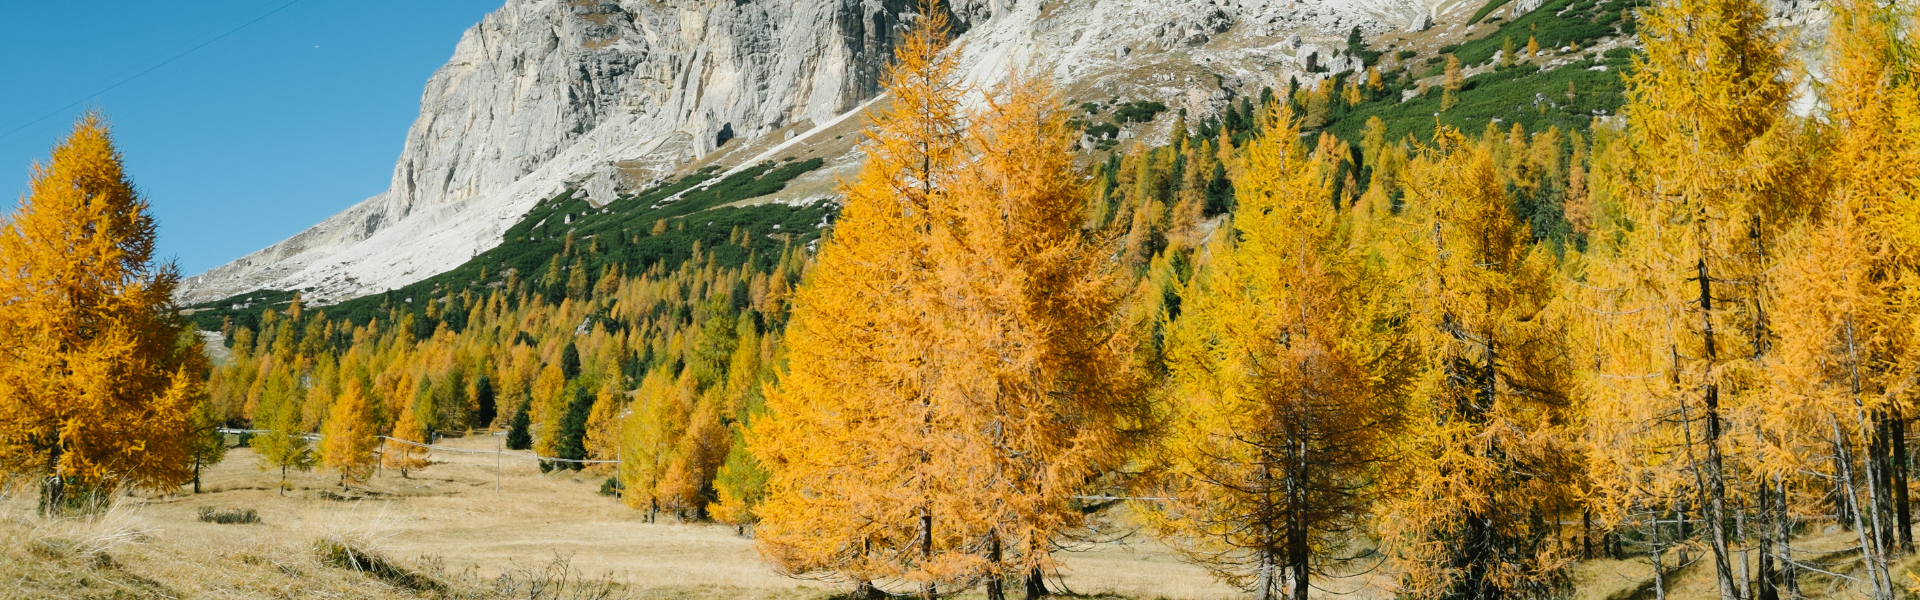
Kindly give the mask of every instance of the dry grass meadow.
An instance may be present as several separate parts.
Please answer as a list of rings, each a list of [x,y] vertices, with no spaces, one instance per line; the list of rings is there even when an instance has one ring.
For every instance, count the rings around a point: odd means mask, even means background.
[[[404,478],[388,470],[343,495],[331,471],[291,472],[291,491],[278,493],[279,471],[262,471],[253,452],[240,447],[203,475],[203,493],[130,496],[99,518],[61,521],[34,517],[31,497],[10,497],[0,507],[0,598],[356,598],[417,597],[424,593],[326,563],[313,548],[320,541],[340,540],[439,579],[464,583],[473,597],[557,598],[596,597],[590,594],[495,593],[498,582],[540,580],[563,565],[575,581],[614,582],[615,597],[801,599],[828,597],[845,591],[830,583],[785,578],[766,567],[755,552],[751,540],[722,525],[642,521],[641,514],[598,492],[608,474],[591,471],[542,474],[532,461],[503,458],[496,477],[495,436],[443,439],[442,445],[480,453],[434,452],[432,466]],[[1102,544],[1062,555],[1064,585],[1074,593],[1180,600],[1239,596],[1161,547],[1135,538],[1128,543]],[[258,524],[213,524],[199,520],[201,509],[258,511]],[[426,596],[461,595],[433,589]]]
[[[342,494],[333,474],[322,471],[290,474],[291,491],[278,492],[279,472],[261,470],[250,450],[238,448],[203,477],[204,493],[124,497],[110,510],[92,518],[55,520],[34,516],[31,497],[0,498],[0,598],[501,598],[713,600],[823,600],[846,592],[835,584],[786,578],[765,567],[748,539],[727,526],[690,523],[643,523],[640,514],[597,492],[607,474],[590,471],[541,474],[531,461],[504,458],[496,474],[495,436],[443,440],[441,444],[475,453],[435,452],[432,466],[407,478],[383,470],[372,482]],[[1121,542],[1094,544],[1061,555],[1064,589],[1077,595],[1176,600],[1244,597],[1138,534]],[[1577,566],[1575,600],[1653,600],[1650,570],[1644,561],[1590,561]],[[1329,598],[1391,598],[1391,574],[1375,571],[1344,579],[1323,580],[1315,596]],[[1796,543],[1822,565],[1844,575],[1859,562],[1846,549],[1852,534],[1833,531]],[[1697,561],[1669,576],[1666,587],[1671,600],[1717,599],[1711,572]],[[1809,576],[1801,582],[1805,597],[1864,597],[1845,577]],[[257,524],[217,524],[200,521],[201,510],[257,512]]]

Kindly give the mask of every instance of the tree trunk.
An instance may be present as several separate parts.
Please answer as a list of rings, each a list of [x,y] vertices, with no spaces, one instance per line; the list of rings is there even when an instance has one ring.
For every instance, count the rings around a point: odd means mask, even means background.
[[[1904,415],[1895,408],[1890,414],[1889,424],[1889,437],[1892,453],[1889,470],[1892,477],[1891,487],[1895,511],[1895,531],[1897,535],[1899,548],[1904,552],[1911,553],[1913,549],[1909,485],[1910,465],[1906,445],[1905,422]]]
[[[1276,600],[1275,593],[1278,588],[1276,582],[1274,552],[1270,549],[1264,548],[1259,551],[1258,563],[1256,568],[1254,600]]]
[[[193,490],[193,494],[201,494],[201,463],[197,458],[194,463],[194,473],[192,481]]]
[[[1592,541],[1593,531],[1592,510],[1589,508],[1583,511],[1582,560],[1589,560],[1593,559],[1593,546]]]
[[[1861,511],[1853,485],[1854,477],[1848,441],[1834,419],[1831,423],[1842,470],[1840,474],[1846,493],[1847,502],[1852,505],[1851,512],[1862,555],[1862,562],[1866,564],[1872,585],[1874,598],[1883,598],[1878,562],[1875,558],[1873,543],[1862,519]]]
[[[1309,585],[1309,547],[1307,541],[1307,532],[1302,513],[1304,508],[1297,503],[1290,507],[1288,545],[1288,563],[1293,587],[1292,600],[1308,600]]]
[[[42,513],[51,516],[58,516],[64,513],[65,495],[65,486],[64,475],[61,470],[60,463],[62,455],[62,443],[57,439],[50,453],[49,464],[49,476],[44,487]]]
[[[1653,569],[1653,576],[1655,596],[1656,600],[1666,600],[1666,592],[1664,582],[1665,574],[1662,559],[1663,550],[1659,538],[1659,529],[1656,516],[1656,524],[1654,528],[1654,537],[1651,555],[1651,562]]]
[[[1775,492],[1774,503],[1775,531],[1782,584],[1789,597],[1797,599],[1799,595],[1797,584],[1797,569],[1790,561],[1792,553],[1791,539],[1792,533],[1792,523],[1786,508],[1786,486],[1777,474],[1774,480]]]
[[[1716,383],[1708,383],[1704,391],[1705,413],[1705,430],[1704,443],[1707,455],[1705,500],[1711,548],[1714,554],[1717,579],[1721,598],[1731,600],[1739,597],[1730,563],[1725,525],[1726,521],[1725,482],[1719,442],[1721,435],[1719,408],[1719,389]],[[1713,309],[1710,274],[1703,257],[1697,263],[1697,277],[1702,318],[1705,357],[1710,367],[1718,366],[1715,333],[1711,315]]]
[[[931,563],[933,551],[933,539],[932,532],[933,520],[930,508],[923,508],[921,519],[921,537],[920,541],[922,565]],[[921,600],[937,600],[937,590],[934,583],[930,580],[921,587]]]
[[[1035,566],[1027,573],[1025,584],[1025,600],[1036,600],[1051,594],[1045,585],[1044,572],[1041,567]]]
[[[1004,585],[1005,574],[1002,569],[1003,559],[1000,539],[996,532],[989,532],[988,552],[989,574],[985,584],[987,600],[1005,600]]]
[[[1757,537],[1757,562],[1754,579],[1755,585],[1753,600],[1778,600],[1773,563],[1773,548],[1770,533],[1763,530]],[[1758,491],[1757,504],[1760,511],[1761,523],[1769,522],[1772,514],[1770,492],[1770,485],[1763,481]]]

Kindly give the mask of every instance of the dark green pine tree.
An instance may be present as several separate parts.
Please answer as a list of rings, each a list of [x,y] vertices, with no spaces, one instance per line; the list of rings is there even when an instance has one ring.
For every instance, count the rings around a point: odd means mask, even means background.
[[[527,406],[523,403],[512,419],[506,441],[507,448],[514,450],[527,450],[531,448],[532,440],[530,433],[530,414]]]
[[[563,350],[561,358],[561,370],[566,380],[571,381],[577,377],[580,373],[581,367],[581,360],[580,355],[574,342],[570,340]]]
[[[1213,170],[1204,190],[1205,199],[1204,212],[1208,217],[1231,212],[1234,204],[1233,190],[1224,168],[1220,163],[1216,162],[1213,166]]]
[[[575,395],[562,419],[556,449],[559,458],[576,461],[586,460],[587,456],[584,440],[594,397],[584,387],[576,389]],[[572,463],[560,463],[557,468],[580,470],[584,465],[577,462]]]

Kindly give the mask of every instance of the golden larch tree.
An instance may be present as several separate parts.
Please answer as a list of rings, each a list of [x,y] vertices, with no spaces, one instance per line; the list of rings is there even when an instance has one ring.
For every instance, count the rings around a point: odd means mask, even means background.
[[[1131,457],[1151,419],[1132,356],[1136,348],[1119,315],[1126,288],[1108,254],[1114,240],[1081,229],[1087,178],[1074,164],[1074,132],[1067,124],[1068,113],[1048,82],[1018,71],[987,95],[986,107],[971,118],[966,152],[975,157],[959,169],[932,238],[938,271],[940,377],[932,391],[953,414],[959,430],[946,433],[948,452],[958,456],[938,462],[961,470],[950,478],[978,483],[951,491],[977,512],[965,517],[986,527],[985,537],[974,542],[985,562],[978,567],[991,600],[1003,598],[1002,579],[1022,576],[1030,595],[1045,594],[1041,574],[1051,566],[1049,552],[1063,533],[1083,527],[1086,517],[1072,497],[1102,491],[1088,484],[1121,468]]]
[[[428,438],[416,415],[415,402],[403,402],[400,413],[383,443],[381,458],[384,468],[398,470],[403,478],[408,477],[410,472],[430,465],[429,450],[426,446]]]
[[[1653,515],[1679,513],[1704,522],[1696,530],[1710,551],[1720,596],[1733,599],[1739,592],[1729,525],[1734,523],[1733,503],[1746,496],[1729,465],[1754,451],[1752,423],[1741,421],[1757,399],[1754,371],[1769,338],[1768,274],[1778,258],[1778,236],[1794,222],[1792,164],[1784,159],[1796,135],[1786,112],[1791,88],[1780,43],[1766,24],[1766,7],[1752,0],[1669,0],[1641,15],[1645,53],[1627,77],[1625,166],[1611,183],[1621,220],[1599,234],[1609,240],[1590,256],[1583,289],[1594,322],[1586,327],[1592,373],[1581,386],[1590,399],[1587,454],[1597,502],[1609,520],[1651,523]],[[1651,537],[1656,569],[1666,540],[1658,535]]]
[[[1379,522],[1409,598],[1557,597],[1570,586],[1569,563],[1552,525],[1571,509],[1580,490],[1567,333],[1556,310],[1555,263],[1551,249],[1534,243],[1527,225],[1515,218],[1507,186],[1495,167],[1494,138],[1473,143],[1444,126],[1409,168],[1404,224],[1392,233],[1400,252],[1391,267],[1401,275],[1412,311],[1409,325],[1424,365],[1409,419],[1406,463],[1392,471],[1405,479],[1386,502]]]
[[[1292,111],[1282,108],[1268,111],[1264,135],[1249,144],[1245,177],[1236,183],[1235,233],[1208,247],[1213,257],[1181,295],[1184,310],[1174,325],[1168,350],[1174,414],[1166,443],[1165,491],[1174,501],[1142,504],[1153,527],[1173,541],[1176,549],[1217,576],[1266,600],[1285,594],[1306,600],[1312,577],[1332,561],[1373,500],[1361,480],[1384,459],[1400,428],[1402,402],[1414,376],[1406,338],[1390,324],[1396,311],[1382,279],[1349,249],[1340,215],[1331,204],[1333,165],[1303,147]]]
[[[344,488],[351,483],[364,482],[376,465],[378,457],[374,452],[379,446],[378,426],[368,402],[358,382],[350,382],[344,391],[334,402],[322,431],[322,459],[325,466],[340,473],[340,485]]]
[[[53,148],[48,164],[33,166],[28,191],[16,210],[0,218],[0,471],[42,479],[42,506],[57,512],[69,501],[68,490],[103,491],[124,485],[156,490],[180,485],[192,477],[187,436],[189,416],[204,387],[205,367],[197,341],[181,343],[189,324],[178,316],[171,299],[180,277],[172,264],[153,264],[157,229],[147,202],[131,185],[104,118],[95,111],[80,118],[67,138]]]
[[[1828,107],[1824,177],[1808,227],[1783,241],[1784,256],[1774,280],[1773,348],[1763,361],[1770,397],[1755,408],[1766,453],[1748,467],[1777,484],[1763,488],[1762,498],[1778,505],[1762,509],[1777,514],[1800,502],[1788,485],[1814,474],[1835,484],[1808,481],[1801,496],[1828,495],[1835,500],[1829,508],[1855,533],[1877,598],[1889,598],[1908,583],[1890,572],[1898,554],[1912,550],[1906,421],[1912,413],[1910,374],[1920,363],[1915,347],[1915,287],[1916,209],[1920,209],[1920,86],[1911,77],[1913,64],[1897,41],[1914,16],[1910,9],[1873,2],[1835,2],[1828,37],[1826,69],[1830,77],[1821,95]],[[1761,585],[1769,592],[1783,582],[1773,552],[1762,550]],[[1771,529],[1790,529],[1784,522]]]
[[[953,56],[941,52],[948,39],[945,18],[938,9],[925,11],[921,25],[904,39],[886,76],[888,105],[871,114],[865,162],[855,181],[844,185],[844,207],[811,272],[797,293],[787,334],[789,369],[766,393],[768,414],[754,423],[747,440],[769,475],[755,540],[761,553],[782,573],[843,580],[871,593],[870,582],[884,577],[917,583],[925,600],[932,600],[939,580],[976,571],[982,558],[965,549],[985,537],[981,522],[964,518],[976,507],[955,501],[953,470],[941,462],[956,457],[939,446],[954,429],[952,406],[936,405],[931,386],[938,377],[930,237],[932,215],[951,190],[963,130],[958,107],[962,94]]]

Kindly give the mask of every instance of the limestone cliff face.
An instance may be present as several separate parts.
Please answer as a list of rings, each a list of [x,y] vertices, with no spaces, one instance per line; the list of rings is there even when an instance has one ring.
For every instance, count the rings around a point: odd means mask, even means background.
[[[337,300],[399,287],[450,269],[489,247],[535,203],[570,187],[588,190],[598,201],[670,172],[733,139],[751,141],[776,131],[801,137],[844,119],[880,92],[879,78],[902,34],[917,17],[918,0],[511,0],[465,34],[449,62],[427,82],[418,117],[396,164],[390,188],[280,243],[186,280],[179,300],[198,303],[256,289],[307,289],[312,300]],[[965,70],[976,83],[990,83],[1014,66],[1049,69],[1071,95],[1175,99],[1194,109],[1301,74],[1315,46],[1336,47],[1353,26],[1372,32],[1399,29],[1441,6],[1478,5],[1456,0],[951,0]]]
[[[341,297],[401,285],[450,268],[497,242],[499,234],[539,196],[555,194],[568,179],[603,168],[613,159],[644,160],[665,168],[713,150],[722,137],[748,137],[805,120],[828,121],[877,93],[880,71],[915,4],[912,0],[657,1],[653,0],[513,0],[465,33],[451,60],[431,77],[387,190],[290,239],[188,280],[181,291],[184,302],[204,301],[260,287],[317,287],[323,296]]]

